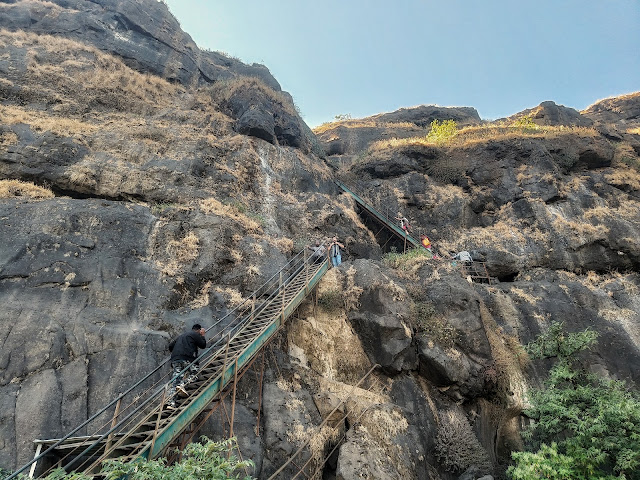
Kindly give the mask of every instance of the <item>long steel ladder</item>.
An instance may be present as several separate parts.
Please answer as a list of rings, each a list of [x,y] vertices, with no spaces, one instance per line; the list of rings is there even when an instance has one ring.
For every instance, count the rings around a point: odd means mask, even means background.
[[[416,239],[397,225],[396,220],[387,214],[377,209],[362,197],[356,193],[342,182],[338,180],[334,180],[337,186],[352,197],[360,207],[377,220],[390,231],[402,240],[407,242],[412,248],[422,248],[426,251],[427,255],[432,254],[429,250],[423,247],[420,241]]]
[[[57,457],[57,465],[68,471],[82,472],[89,475],[98,475],[102,461],[116,458],[122,461],[157,458],[213,403],[221,399],[225,390],[243,368],[247,367],[318,283],[328,268],[328,260],[315,261],[302,251],[226,317],[227,324],[220,333],[220,338],[200,354],[197,376],[187,384],[188,398],[178,398],[170,387],[172,372],[162,373],[164,363],[99,412],[61,439],[39,441],[41,446],[33,460],[5,480],[11,479],[30,468],[32,475],[38,461],[48,455]],[[92,435],[72,436],[78,432],[101,421],[102,425],[94,428]],[[178,405],[176,409],[166,408],[171,395]],[[191,374],[188,366],[184,371],[185,376]],[[44,452],[40,453],[42,446],[49,446]]]

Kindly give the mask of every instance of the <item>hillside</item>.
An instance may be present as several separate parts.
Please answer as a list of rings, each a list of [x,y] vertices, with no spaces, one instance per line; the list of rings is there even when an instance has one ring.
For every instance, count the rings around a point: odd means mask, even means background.
[[[520,347],[559,320],[572,332],[590,327],[600,334],[598,346],[581,360],[594,372],[638,386],[640,375],[640,93],[598,101],[581,113],[550,101],[496,122],[483,121],[472,107],[423,106],[325,125],[313,132],[303,123],[293,101],[263,65],[245,65],[220,53],[200,51],[161,1],[19,0],[0,3],[0,304],[0,468],[13,470],[33,458],[33,439],[60,438],[168,356],[168,342],[196,322],[208,328],[312,242],[336,235],[345,246],[342,266],[331,269],[269,349],[262,392],[252,371],[239,382],[234,427],[243,457],[255,461],[255,477],[266,480],[306,441],[305,458],[327,478],[477,479],[489,474],[500,479],[512,450],[519,449],[528,390],[540,384],[548,367],[530,362]],[[465,249],[485,262],[493,284],[469,282],[450,260],[399,254],[404,245],[391,237],[335,185],[338,178],[385,211],[404,213],[418,233],[427,234],[442,257]],[[433,121],[456,120],[457,136],[437,142],[427,136]],[[323,418],[348,397],[336,434],[319,428]],[[227,433],[216,416],[206,422],[202,433],[223,439]],[[363,388],[352,388],[375,364],[381,365]]]

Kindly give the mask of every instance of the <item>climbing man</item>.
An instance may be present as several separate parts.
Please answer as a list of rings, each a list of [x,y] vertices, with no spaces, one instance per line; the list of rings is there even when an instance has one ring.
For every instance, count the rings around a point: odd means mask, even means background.
[[[341,263],[341,248],[344,249],[344,245],[339,242],[336,235],[334,236],[331,243],[330,242],[329,248],[330,256],[333,267],[338,267]]]
[[[324,259],[324,258],[326,251],[324,246],[320,244],[320,240],[316,240],[315,247],[311,246],[308,246],[309,249],[312,250],[311,258],[314,264],[315,263],[321,263]]]
[[[179,336],[169,344],[169,349],[171,353],[171,357],[170,361],[174,377],[172,382],[172,386],[177,394],[184,397],[188,396],[184,379],[185,368],[196,360],[198,355],[198,348],[204,349],[206,345],[205,335],[206,331],[200,324],[194,324],[191,331],[184,333]],[[176,408],[174,395],[170,395],[169,408]],[[196,374],[198,368],[195,364],[190,366],[190,373],[192,377]]]
[[[462,262],[466,265],[470,265],[473,261],[472,257],[468,251],[462,251],[451,257],[455,260],[458,260]]]
[[[403,216],[401,212],[398,212],[396,217],[394,218],[401,223],[400,224],[400,225],[405,234],[410,233],[411,229],[409,222],[407,218]]]

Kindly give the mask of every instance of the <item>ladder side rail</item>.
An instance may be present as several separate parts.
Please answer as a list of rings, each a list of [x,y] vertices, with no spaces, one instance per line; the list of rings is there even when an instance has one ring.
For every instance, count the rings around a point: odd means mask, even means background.
[[[174,419],[170,424],[166,426],[155,441],[153,449],[147,447],[137,456],[150,459],[154,458],[187,426],[231,381],[236,373],[236,369],[241,369],[257,355],[264,344],[269,341],[281,326],[280,321],[280,315],[274,313],[274,320],[268,324],[256,334],[256,338],[241,351],[235,354],[235,363],[231,366],[225,365],[223,372],[215,377],[203,391],[190,402],[189,406]],[[298,293],[286,308],[286,318],[291,314],[291,308],[295,301],[295,308],[301,303],[305,296],[307,285],[303,285]],[[328,269],[328,260],[325,259],[322,265],[314,275],[309,283],[315,285]]]
[[[170,361],[168,357],[151,372],[141,379],[120,395],[109,404],[48,448],[43,452],[10,476],[5,480],[11,480],[63,443],[79,430],[84,427],[115,404],[162,368]],[[79,457],[87,453],[94,448],[108,436],[112,436],[122,428],[134,415],[138,413],[154,399],[165,392],[165,386],[163,385],[125,416],[107,431],[101,435],[78,456],[67,465],[73,465]],[[294,279],[300,269],[306,262],[306,257],[302,251],[293,257],[277,272],[260,286],[254,293],[266,290],[275,279],[279,277],[281,270],[293,270],[293,274],[289,275],[289,279]],[[209,330],[240,310],[254,296],[251,296],[224,316],[208,329]],[[253,315],[253,319],[270,304],[279,293],[276,289]],[[247,322],[232,322],[231,331],[239,331]],[[202,354],[210,354],[217,345],[217,341]],[[131,405],[127,406],[126,410],[141,398],[137,398]],[[182,372],[184,373],[190,368],[188,367]]]

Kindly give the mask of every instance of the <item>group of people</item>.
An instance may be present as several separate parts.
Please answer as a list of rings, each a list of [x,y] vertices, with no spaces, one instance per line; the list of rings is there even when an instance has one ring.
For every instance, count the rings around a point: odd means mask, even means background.
[[[182,334],[169,344],[171,355],[170,361],[173,372],[172,387],[174,391],[168,396],[167,408],[176,409],[175,395],[188,397],[187,384],[196,379],[198,369],[197,362],[198,350],[206,347],[205,329],[199,324],[194,324],[191,331]],[[342,262],[342,250],[346,248],[335,235],[326,246],[318,239],[313,246],[306,246],[311,252],[311,260],[315,263],[323,262],[328,253],[332,266],[337,268]],[[474,261],[468,251],[461,251],[455,255],[451,254],[450,258],[468,264]],[[407,234],[412,231],[408,219],[399,212],[396,218],[400,223],[402,230]],[[439,258],[432,250],[432,243],[426,235],[421,235],[421,245],[433,254],[434,258]]]
[[[315,246],[306,247],[312,251],[311,257],[314,263],[320,263],[323,261],[327,251],[328,251],[330,260],[333,267],[339,266],[342,262],[341,252],[345,247],[341,242],[340,243],[335,235],[326,247],[318,240],[316,241]]]

